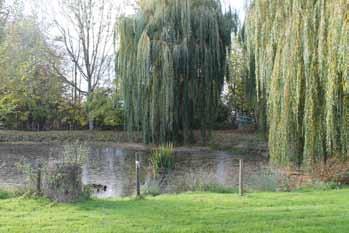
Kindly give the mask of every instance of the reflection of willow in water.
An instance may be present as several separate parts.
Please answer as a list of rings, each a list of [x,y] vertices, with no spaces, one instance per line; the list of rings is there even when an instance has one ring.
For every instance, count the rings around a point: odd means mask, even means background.
[[[134,153],[119,149],[115,148],[91,148],[89,158],[84,166],[83,179],[84,184],[92,184],[98,186],[96,187],[102,186],[100,187],[106,186],[106,191],[102,190],[94,190],[95,194],[99,197],[125,196],[134,194],[135,181],[134,179],[135,175],[134,162]]]
[[[159,186],[159,190],[161,193],[165,193],[189,191],[193,191],[200,190],[200,187],[224,187],[233,190],[238,188],[239,180],[239,160],[228,154],[223,153],[217,154],[190,154],[183,153],[175,155],[175,169],[168,173],[164,174],[151,183]],[[265,162],[256,160],[257,161],[249,160],[245,161],[244,170],[246,177],[257,177]]]
[[[196,151],[193,150],[189,151],[177,151],[174,156],[175,164],[175,169],[164,179],[161,192],[174,192],[189,191],[199,184],[218,184],[230,187],[236,187],[238,183],[238,160],[235,156],[221,152]],[[98,197],[112,197],[129,196],[135,194],[135,151],[120,148],[106,145],[90,145],[88,157],[86,163],[83,167],[83,183],[89,185],[95,184],[100,190]],[[25,181],[20,171],[16,170],[16,162],[23,160],[32,164],[38,161],[44,161],[49,158],[54,161],[60,158],[58,156],[63,147],[58,145],[37,144],[27,145],[22,144],[14,145],[6,145],[0,144],[0,187],[9,184],[13,186],[23,186]],[[251,183],[252,185],[266,183],[257,178],[261,177],[259,172],[261,164],[266,164],[260,161],[245,161],[246,184]],[[141,169],[141,184],[149,182],[152,175],[149,168],[149,154],[140,153]],[[106,192],[102,191],[103,186],[107,186]],[[266,181],[270,182],[269,174]],[[254,179],[250,182],[249,177]]]

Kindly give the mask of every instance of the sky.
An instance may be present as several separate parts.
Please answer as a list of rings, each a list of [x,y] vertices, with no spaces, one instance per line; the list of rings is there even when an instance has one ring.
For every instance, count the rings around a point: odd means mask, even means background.
[[[236,9],[238,12],[240,16],[241,21],[243,21],[245,16],[245,1],[247,0],[222,0],[225,6],[229,6],[233,9]]]
[[[48,23],[55,19],[61,22],[62,18],[58,15],[60,15],[59,11],[61,8],[59,2],[63,0],[22,0],[24,4],[24,15],[31,15],[33,11],[37,13],[35,14],[39,17],[39,21],[44,24],[43,25],[48,33],[52,35],[56,35],[55,31],[51,32],[52,28],[52,23]],[[223,4],[223,10],[227,10],[230,6],[233,10],[235,9],[239,13],[241,22],[243,22],[245,15],[245,4],[246,0],[221,0]],[[121,8],[121,14],[124,13],[128,14],[131,11],[129,6],[128,8],[126,4],[135,0],[112,0],[116,3],[120,4]],[[9,2],[16,0],[7,0]]]
[[[44,3],[49,3],[50,6],[55,8],[59,6],[58,4],[58,0],[24,0],[25,7],[24,5],[25,12],[29,13],[30,12],[34,9],[38,10],[38,8],[42,8],[45,4],[41,4]],[[232,9],[236,9],[239,13],[241,20],[243,20],[245,15],[244,13],[244,9],[245,1],[247,0],[222,0],[223,2],[223,6],[226,7],[232,7]],[[125,2],[125,0],[117,0],[115,1]]]

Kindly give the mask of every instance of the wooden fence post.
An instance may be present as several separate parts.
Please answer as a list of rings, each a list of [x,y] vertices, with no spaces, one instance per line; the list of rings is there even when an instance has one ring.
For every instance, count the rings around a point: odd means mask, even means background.
[[[42,173],[41,175],[42,169],[42,167],[39,163],[37,170],[37,175],[36,179],[37,177],[36,184],[36,190],[37,194],[41,194],[41,179]]]
[[[136,187],[137,197],[141,196],[140,195],[140,166],[139,155],[136,151],[135,157],[137,158],[135,158],[136,168]]]
[[[240,159],[239,164],[239,195],[242,196],[243,196],[244,192],[243,183],[243,159]]]

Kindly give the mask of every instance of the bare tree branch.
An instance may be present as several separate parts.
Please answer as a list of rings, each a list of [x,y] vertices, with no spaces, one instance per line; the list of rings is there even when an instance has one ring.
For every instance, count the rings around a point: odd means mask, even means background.
[[[62,14],[65,20],[62,23],[55,19],[55,24],[61,36],[61,42],[65,49],[66,58],[70,60],[75,65],[81,76],[86,83],[87,91],[83,92],[80,87],[78,90],[83,93],[90,97],[99,85],[107,70],[111,70],[111,62],[114,56],[113,47],[113,39],[114,29],[112,5],[113,0],[61,0],[62,10]],[[70,80],[60,72],[60,76],[64,77],[66,82],[72,86],[77,88],[74,82]]]

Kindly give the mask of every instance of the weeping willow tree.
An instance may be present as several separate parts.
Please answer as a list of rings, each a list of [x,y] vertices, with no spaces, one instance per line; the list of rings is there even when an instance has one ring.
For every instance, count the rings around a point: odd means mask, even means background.
[[[145,143],[163,143],[171,141],[176,142],[180,141],[189,142],[193,139],[193,129],[194,123],[200,126],[203,138],[207,138],[208,133],[216,114],[216,109],[224,83],[224,78],[227,71],[227,56],[231,41],[231,34],[235,26],[232,12],[224,14],[220,2],[216,0],[143,0],[139,2],[140,9],[135,15],[121,19],[119,27],[118,71],[122,84],[128,131],[142,131]]]
[[[257,100],[259,124],[261,128],[265,130],[269,129],[269,145],[271,158],[276,162],[282,164],[311,164],[325,161],[334,156],[347,157],[349,124],[349,0],[254,0],[251,5],[248,14],[245,27],[245,39],[249,64],[249,70],[248,83],[255,83]]]

